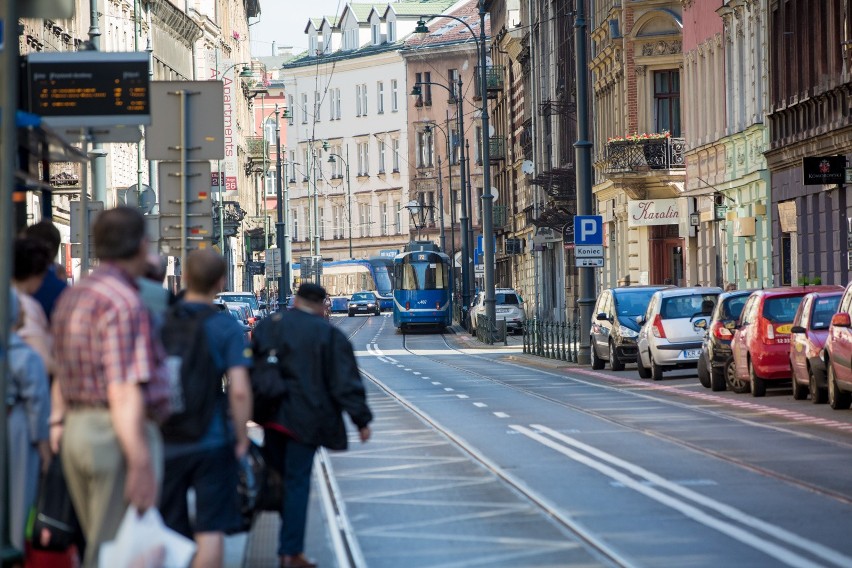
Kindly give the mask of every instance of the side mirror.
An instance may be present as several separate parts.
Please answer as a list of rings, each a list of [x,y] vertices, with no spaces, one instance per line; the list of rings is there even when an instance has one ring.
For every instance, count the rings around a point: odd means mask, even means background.
[[[793,334],[801,334],[806,333],[806,331],[804,327],[800,326],[793,326],[791,329],[790,333]]]
[[[605,312],[601,312],[596,315],[596,320],[599,321],[608,321],[608,316]]]
[[[693,323],[693,327],[697,329],[706,329],[707,327],[707,320],[703,318],[694,321]]]
[[[640,326],[644,325],[644,324],[646,321],[644,316],[642,315],[635,317],[635,322]]]
[[[837,313],[832,317],[831,322],[831,326],[835,327],[839,327],[848,328],[852,327],[852,319],[848,313]]]

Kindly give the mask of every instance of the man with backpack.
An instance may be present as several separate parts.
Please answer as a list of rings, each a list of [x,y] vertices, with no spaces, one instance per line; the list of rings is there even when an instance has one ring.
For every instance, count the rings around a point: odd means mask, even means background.
[[[251,351],[241,327],[233,317],[215,307],[213,301],[224,285],[227,266],[221,255],[209,249],[192,251],[188,256],[184,272],[186,292],[182,300],[167,310],[161,334],[168,356],[167,361],[172,389],[172,415],[162,426],[165,462],[161,512],[168,527],[196,540],[197,552],[193,562],[194,567],[222,567],[225,534],[241,527],[240,504],[237,491],[238,477],[238,462],[247,452],[249,445],[246,422],[251,418],[252,397],[248,371],[251,364]],[[195,525],[190,524],[187,496],[189,488],[196,490]]]
[[[254,330],[253,339],[259,369],[273,361],[284,384],[284,393],[276,410],[265,424],[263,454],[267,463],[283,474],[284,496],[280,512],[282,523],[279,536],[278,551],[281,568],[313,568],[317,564],[303,554],[312,465],[317,448],[321,446],[334,450],[344,450],[347,446],[347,436],[342,413],[347,412],[358,429],[360,440],[365,443],[370,437],[369,423],[372,419],[352,346],[343,333],[324,318],[326,293],[320,285],[306,283],[299,287],[292,310],[282,310],[263,320]]]

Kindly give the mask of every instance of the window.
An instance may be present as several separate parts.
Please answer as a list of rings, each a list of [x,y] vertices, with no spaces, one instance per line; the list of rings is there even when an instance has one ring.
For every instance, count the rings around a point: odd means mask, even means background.
[[[302,124],[307,124],[308,120],[308,102],[307,93],[302,93],[301,98]]]
[[[329,107],[330,113],[330,120],[337,120],[341,118],[341,96],[340,89],[339,88],[335,89],[329,89],[330,101]]]
[[[402,232],[402,219],[401,208],[397,208],[396,212],[395,225],[395,230],[396,234],[401,234]]]
[[[266,172],[264,180],[265,196],[276,196],[276,179],[277,179],[275,171],[270,170]]]
[[[369,175],[369,165],[368,142],[361,142],[357,144],[358,148],[358,176],[365,176]]]
[[[276,120],[272,117],[268,117],[264,124],[265,139],[269,145],[271,150],[275,143],[276,137]]]
[[[459,73],[458,69],[448,69],[448,75],[449,86],[451,94],[451,101],[455,101],[457,97],[458,91],[458,87]]]
[[[308,148],[306,146],[303,150],[303,157],[302,168],[304,168],[303,182],[309,181],[307,170],[309,162]]]
[[[342,116],[341,109],[341,93],[339,88],[335,89],[336,93],[336,119],[340,120]]]
[[[316,35],[311,35],[309,38],[309,55],[314,57],[317,53],[318,49],[318,40]]]
[[[344,32],[344,50],[352,50],[357,49],[358,45],[358,31],[357,27],[352,29],[349,29]]]
[[[673,137],[679,137],[681,133],[680,92],[679,72],[675,70],[654,71],[654,108],[655,132],[669,131]]]
[[[423,77],[424,84],[422,87],[423,101],[426,106],[432,106],[431,77],[431,72],[424,72]]]
[[[382,203],[381,208],[381,235],[384,236],[388,235],[389,225],[389,212],[387,203]]]
[[[392,79],[391,82],[391,112],[398,112],[398,83],[396,79]]]
[[[296,209],[291,209],[291,234],[293,241],[299,241],[299,233],[298,218],[298,214]]]
[[[377,138],[378,148],[378,173],[381,174],[385,173],[385,146],[384,139]]]
[[[289,111],[288,125],[294,125],[295,121],[295,108],[294,99],[293,95],[288,95],[288,105],[286,110],[290,110]]]
[[[415,86],[420,89],[420,93],[415,101],[415,107],[422,107],[424,98],[423,96],[425,87],[422,83],[423,79],[422,77],[422,73],[415,73]]]
[[[318,217],[317,224],[319,229],[319,233],[320,239],[325,239],[325,233],[324,212],[324,208],[320,207],[318,210]]]
[[[332,179],[342,177],[343,166],[342,160],[338,157],[342,155],[340,146],[332,146],[330,149],[330,155],[334,153],[334,160],[331,164],[331,175]]]
[[[362,83],[361,88],[361,116],[367,116],[368,112],[367,105],[367,85]]]
[[[483,157],[482,154],[482,130],[481,126],[475,126],[475,135],[474,156],[475,164],[480,165],[482,164]]]
[[[360,237],[370,237],[371,215],[371,207],[369,203],[361,203],[359,206],[359,215]]]
[[[357,85],[356,86],[356,95],[355,99],[356,105],[355,103],[356,109],[356,116],[361,116],[361,85],[359,84]]]
[[[424,168],[433,166],[432,134],[424,131],[420,131],[417,133],[416,144],[416,163],[418,168]]]
[[[458,130],[457,128],[453,127],[450,132],[451,141],[450,141],[452,153],[450,159],[452,165],[458,165],[460,158],[460,150]]]
[[[381,39],[380,28],[380,24],[376,23],[371,25],[371,33],[372,41],[373,45],[379,45]]]
[[[399,150],[400,144],[398,138],[394,138],[392,141],[392,158],[393,172],[397,173],[400,171],[399,162]]]
[[[396,41],[395,28],[395,21],[389,20],[387,23],[387,42],[392,43]]]
[[[321,100],[321,93],[317,91],[314,91],[314,118],[316,122],[320,122]]]
[[[384,114],[384,85],[381,81],[377,83],[377,110],[378,114]]]
[[[291,182],[296,182],[296,171],[295,154],[295,150],[290,150],[289,155],[289,167],[290,171],[289,180]]]

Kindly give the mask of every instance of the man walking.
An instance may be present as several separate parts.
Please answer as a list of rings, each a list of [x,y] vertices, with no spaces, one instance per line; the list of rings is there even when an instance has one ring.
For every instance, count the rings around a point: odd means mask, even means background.
[[[304,543],[311,473],[315,451],[320,446],[335,450],[347,449],[347,438],[342,411],[346,411],[358,428],[361,441],[366,442],[370,436],[369,424],[372,418],[352,347],[346,336],[323,318],[326,293],[319,285],[306,283],[301,285],[295,297],[293,310],[282,310],[265,319],[255,328],[254,337],[256,356],[266,358],[274,349],[282,375],[287,385],[287,392],[274,421],[265,425],[264,455],[267,462],[280,471],[284,480],[284,496],[280,511],[282,522],[279,536],[278,551],[281,568],[313,568],[317,564],[304,555]]]
[[[157,424],[168,415],[169,386],[164,370],[164,352],[154,333],[149,313],[142,303],[134,280],[147,270],[147,248],[145,219],[137,210],[125,206],[101,212],[93,226],[95,252],[101,265],[78,284],[64,292],[57,303],[53,321],[57,375],[62,403],[52,409],[50,425],[54,430],[63,428],[61,454],[69,491],[87,542],[84,564],[85,568],[97,568],[100,544],[114,538],[129,502],[142,512],[156,504],[159,484],[162,474],[162,442]],[[59,436],[53,431],[51,440]]]
[[[187,258],[185,273],[186,294],[181,302],[168,309],[163,329],[163,336],[168,353],[183,352],[182,364],[179,369],[184,412],[174,414],[163,426],[165,446],[165,469],[161,510],[164,520],[169,527],[196,541],[197,550],[193,563],[194,568],[221,568],[223,559],[225,533],[237,530],[241,525],[240,507],[237,490],[238,478],[238,460],[246,454],[249,444],[246,424],[251,415],[252,398],[248,370],[251,365],[251,351],[241,327],[229,314],[214,307],[213,300],[224,287],[227,266],[222,256],[210,249],[192,251]],[[195,523],[190,523],[187,498],[189,488],[196,490]],[[222,389],[222,376],[227,377],[227,396]],[[196,437],[189,433],[193,429],[201,435]],[[174,335],[184,333],[184,338]]]

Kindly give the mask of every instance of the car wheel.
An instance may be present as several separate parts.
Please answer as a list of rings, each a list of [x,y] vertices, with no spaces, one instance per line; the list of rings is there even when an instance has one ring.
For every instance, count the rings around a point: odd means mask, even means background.
[[[620,371],[624,369],[625,365],[623,361],[621,361],[617,354],[614,342],[610,341],[609,344],[609,355],[610,367],[612,371]]]
[[[645,367],[642,361],[641,355],[637,351],[637,371],[640,378],[647,379],[651,377],[651,373],[649,369]]]
[[[353,314],[350,310],[350,312],[348,312],[348,317],[354,317],[354,312]]]
[[[663,379],[663,373],[664,371],[662,366],[656,364],[652,356],[650,356],[651,370],[651,378],[655,381],[659,381]]]
[[[852,403],[852,394],[841,391],[837,385],[835,373],[832,366],[829,363],[828,368],[827,383],[828,381],[828,402],[832,409],[837,410],[848,409]]]
[[[727,387],[726,380],[725,372],[721,370],[715,369],[711,366],[709,367],[710,383],[710,387],[712,391],[716,392],[725,391]]]
[[[798,382],[798,379],[794,371],[791,378],[792,389],[792,393],[794,400],[804,400],[808,397],[809,387]],[[792,367],[792,361],[791,363],[791,369]]]
[[[739,378],[736,373],[736,368],[732,357],[727,363],[725,367],[726,386],[735,393],[742,394],[748,393],[750,389],[750,383]]]
[[[827,389],[818,387],[816,378],[810,366],[808,366],[809,388],[812,404],[824,404],[827,400]]]
[[[594,370],[599,370],[603,369],[605,365],[605,361],[598,356],[597,351],[595,345],[594,338],[590,338],[590,344],[591,368]]]
[[[751,385],[751,393],[753,397],[764,397],[766,393],[766,380],[756,375],[753,365],[750,360],[748,363],[749,374]]]
[[[710,374],[707,367],[706,357],[702,349],[702,352],[698,359],[697,368],[697,372],[699,381],[702,386],[709,389],[711,385]]]

